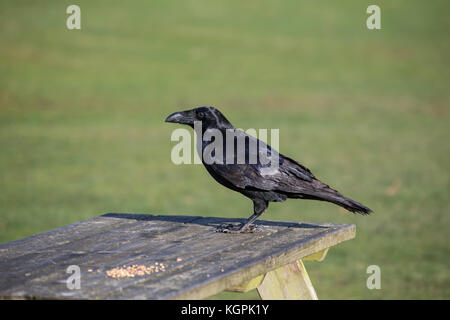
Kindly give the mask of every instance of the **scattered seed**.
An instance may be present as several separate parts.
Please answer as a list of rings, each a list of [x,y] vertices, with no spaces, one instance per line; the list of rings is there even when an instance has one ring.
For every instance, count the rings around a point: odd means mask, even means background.
[[[155,272],[164,271],[165,267],[163,263],[156,263],[160,267],[155,267],[154,265],[148,266],[142,265],[138,265],[134,264],[130,266],[126,266],[114,268],[106,271],[106,276],[114,278],[120,278],[140,276],[151,274]]]

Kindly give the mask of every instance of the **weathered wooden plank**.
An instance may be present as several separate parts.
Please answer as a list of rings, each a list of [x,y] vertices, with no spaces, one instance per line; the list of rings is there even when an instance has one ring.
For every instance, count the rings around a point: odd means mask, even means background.
[[[26,293],[31,296],[35,292],[39,294],[47,293],[52,296],[59,291],[67,291],[65,284],[60,283],[68,277],[64,270],[71,264],[79,265],[84,270],[90,269],[97,270],[103,270],[125,264],[139,263],[143,260],[147,262],[152,259],[151,255],[157,254],[161,255],[164,250],[171,247],[175,247],[174,260],[179,256],[183,256],[186,252],[178,252],[181,247],[187,245],[196,238],[203,237],[199,245],[204,248],[204,238],[218,235],[225,236],[224,234],[220,234],[213,232],[219,224],[220,219],[210,218],[201,219],[202,223],[190,224],[187,225],[183,223],[171,221],[174,226],[169,233],[162,231],[160,240],[167,243],[166,245],[157,241],[150,242],[144,237],[133,241],[125,246],[119,246],[120,250],[116,248],[105,251],[100,251],[105,254],[98,255],[96,251],[71,257],[70,261],[61,260],[43,269],[39,269],[37,273],[25,277],[21,274],[21,282],[15,280],[6,285],[10,294],[15,294]],[[95,273],[91,274],[85,273],[83,275],[82,281],[88,284],[83,286],[83,290],[92,295],[98,290],[107,290],[107,284],[111,282],[114,288],[117,288],[115,281],[108,281],[113,279],[104,279],[104,272],[99,274]],[[200,254],[205,254],[202,250],[191,248]],[[69,294],[78,296],[81,292],[77,291]],[[121,242],[120,237],[116,236],[114,241]],[[227,244],[219,241],[218,243],[221,247]],[[165,217],[155,216],[158,220],[165,219]],[[88,291],[91,286],[97,290]],[[248,234],[243,237],[252,237]],[[183,260],[189,262],[189,258]],[[63,294],[67,295],[70,293],[66,292]],[[234,238],[226,237],[230,240]],[[134,245],[138,243],[138,248]],[[169,259],[166,255],[164,259]],[[85,281],[87,276],[88,283]],[[176,233],[174,227],[178,230]],[[205,227],[207,231],[205,234]]]
[[[305,268],[301,260],[297,260],[287,264],[277,269],[271,271],[266,274],[263,281],[257,288],[258,293],[263,300],[318,300],[317,295]]]
[[[25,238],[12,241],[4,244],[0,244],[0,261],[8,260],[25,254],[37,251],[43,251],[49,248],[80,239],[93,234],[107,231],[132,222],[132,220],[123,218],[128,215],[124,213],[121,219],[114,214],[107,214],[82,221],[34,235]],[[145,215],[147,219],[151,215]]]
[[[153,221],[149,216],[147,220],[123,218],[129,223],[116,224],[114,228],[102,229],[97,232],[92,232],[82,237],[73,237],[74,232],[70,229],[67,230],[67,237],[65,243],[56,243],[52,245],[48,245],[43,249],[35,247],[33,250],[26,254],[11,258],[0,259],[0,269],[7,272],[9,267],[14,266],[13,272],[26,272],[29,265],[21,263],[24,261],[33,261],[32,265],[33,269],[38,269],[41,265],[46,266],[51,258],[53,264],[59,260],[66,260],[68,254],[81,255],[90,252],[95,252],[109,250],[107,249],[128,243],[133,239],[140,238],[150,240],[149,237],[157,232],[167,233],[173,226],[170,220],[166,221]],[[185,217],[186,222],[200,217]],[[30,237],[29,242],[32,247],[35,239]],[[183,222],[183,217],[180,217],[180,222]],[[17,269],[18,267],[23,269]]]
[[[266,237],[254,242],[252,246],[243,245],[207,258],[170,273],[162,275],[157,280],[153,279],[141,282],[133,286],[122,288],[111,295],[98,298],[125,299],[201,299],[215,294],[274,269],[325,248],[354,237],[354,225],[342,225],[339,227],[329,228],[312,236],[308,240],[298,237],[301,232],[295,231],[293,227],[276,233],[276,236]]]
[[[207,218],[198,217],[123,215],[117,214],[110,216],[104,216],[97,219],[121,219],[133,221],[125,224],[120,223],[112,228],[106,227],[109,223],[100,223],[102,232],[95,232],[93,228],[85,237],[76,236],[73,241],[66,242],[56,241],[55,246],[47,245],[34,256],[32,251],[0,261],[10,267],[5,274],[0,273],[0,297],[53,298],[146,298],[202,298],[239,284],[287,263],[324,249],[354,236],[354,226],[346,225],[312,224],[285,222],[260,221],[262,232],[251,234],[226,234],[214,232],[218,226],[225,223],[240,222],[245,219]],[[168,266],[164,272],[135,278],[117,279],[105,278],[105,271],[116,266],[136,264],[151,264],[155,262],[161,262]],[[82,271],[81,290],[68,290],[65,281],[69,275],[65,271],[70,264],[79,265]],[[29,268],[20,265],[21,261],[38,267],[24,274]],[[24,238],[18,244],[23,247],[27,244]],[[65,231],[70,236],[70,228],[65,227]]]
[[[253,234],[243,234],[232,237],[228,234],[219,233],[215,232],[216,227],[208,227],[206,232],[200,233],[192,228],[200,228],[200,225],[193,225],[180,229],[189,234],[198,234],[202,235],[188,242],[181,242],[162,251],[156,252],[154,250],[146,251],[146,255],[140,255],[137,260],[136,257],[126,256],[126,260],[116,261],[111,267],[134,264],[141,265],[148,265],[156,262],[166,264],[166,274],[187,265],[194,263],[201,259],[241,245],[246,242],[251,241],[255,241],[259,238],[265,236],[266,233],[262,232],[256,236]],[[88,278],[86,277],[82,278],[82,289],[74,293],[72,297],[77,298],[94,298],[92,297],[107,295],[116,290],[120,290],[124,287],[131,286],[150,278],[158,278],[162,274],[156,274],[146,275],[142,277],[117,280],[115,279],[105,279],[104,273],[94,274]],[[199,221],[203,223],[209,221],[218,221],[214,218],[206,218]],[[54,290],[48,293],[54,295]],[[181,261],[177,261],[178,257]],[[42,290],[38,290],[42,294]]]
[[[145,254],[144,248],[152,248],[156,251],[173,244],[170,240],[166,241],[167,234],[178,234],[176,229],[183,230],[182,226],[184,222],[201,218],[199,217],[180,217],[178,223],[173,224],[174,217],[167,216],[167,221],[157,221],[158,227],[156,230],[148,227],[155,222],[149,221],[140,221],[136,224],[132,224],[126,229],[119,228],[112,230],[106,234],[110,239],[103,239],[103,242],[98,243],[97,235],[88,239],[96,250],[84,251],[80,252],[78,246],[72,246],[72,242],[61,254],[62,248],[58,247],[57,250],[50,250],[42,254],[38,261],[45,261],[45,265],[33,271],[26,273],[19,266],[14,270],[0,274],[0,278],[8,280],[6,284],[2,282],[0,285],[0,291],[7,288],[16,292],[25,291],[28,287],[33,287],[33,290],[39,290],[41,282],[47,285],[58,284],[69,276],[64,272],[68,266],[73,264],[78,265],[86,272],[97,264],[102,266],[106,264],[110,258],[117,257],[135,257],[139,254]],[[36,261],[29,260],[31,266],[36,265]],[[189,234],[184,237],[192,238],[192,235]],[[29,265],[24,268],[30,268]]]
[[[87,272],[96,262],[103,264],[108,261],[107,257],[118,256],[131,257],[140,252],[145,252],[142,248],[163,248],[165,244],[171,245],[171,240],[165,241],[168,233],[176,234],[176,228],[181,228],[184,222],[193,221],[201,217],[163,217],[167,220],[154,221],[152,216],[141,217],[141,215],[130,216],[125,214],[123,219],[132,222],[125,225],[121,225],[114,229],[110,229],[106,232],[94,233],[76,241],[70,241],[61,245],[58,244],[54,247],[50,247],[45,250],[31,253],[12,259],[1,262],[8,267],[1,267],[0,280],[0,293],[6,288],[16,291],[26,291],[26,283],[38,290],[40,281],[51,285],[53,279],[57,283],[67,278],[66,269],[69,265],[80,265]],[[104,218],[109,220],[109,215]],[[174,226],[174,219],[177,221]]]

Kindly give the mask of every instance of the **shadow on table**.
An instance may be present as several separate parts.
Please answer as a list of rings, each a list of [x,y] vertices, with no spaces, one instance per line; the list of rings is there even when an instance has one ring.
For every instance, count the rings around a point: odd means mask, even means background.
[[[246,218],[233,218],[211,217],[194,216],[174,215],[161,215],[141,214],[119,213],[109,213],[102,215],[105,217],[149,221],[171,221],[180,223],[195,224],[219,228],[217,227],[227,224],[239,224],[245,222]],[[326,229],[332,227],[334,224],[320,223],[290,222],[291,221],[276,221],[258,220],[254,223],[259,226],[274,227],[301,228],[322,228]]]

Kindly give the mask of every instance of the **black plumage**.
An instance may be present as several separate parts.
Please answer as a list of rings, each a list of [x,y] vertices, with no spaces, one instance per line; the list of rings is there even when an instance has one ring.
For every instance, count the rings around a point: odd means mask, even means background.
[[[217,160],[213,163],[202,158],[203,163],[210,175],[221,184],[250,198],[254,204],[254,213],[246,222],[233,231],[241,232],[246,231],[249,227],[268,207],[269,202],[277,202],[284,201],[289,198],[318,200],[330,202],[340,206],[351,212],[363,214],[369,214],[372,210],[358,202],[345,197],[316,178],[310,170],[294,160],[279,153],[260,140],[238,129],[235,129],[219,110],[208,106],[174,113],[167,117],[166,122],[180,123],[194,127],[195,120],[201,122],[203,136],[213,133],[222,133],[223,141],[222,154],[210,153]],[[201,145],[202,153],[216,140],[211,137],[211,140],[203,139]],[[228,139],[233,139],[233,154],[227,154],[227,142],[232,142]],[[269,163],[267,159],[276,159],[279,163],[275,167]],[[245,141],[243,148],[239,148],[238,140]],[[259,148],[251,148],[251,143],[255,143]],[[227,136],[227,131],[233,134]]]

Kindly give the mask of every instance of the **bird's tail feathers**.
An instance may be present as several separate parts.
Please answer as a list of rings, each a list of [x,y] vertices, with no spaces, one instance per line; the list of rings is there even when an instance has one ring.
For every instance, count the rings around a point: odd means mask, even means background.
[[[341,201],[336,203],[349,211],[360,214],[365,215],[369,215],[372,211],[371,209],[358,202],[351,199],[347,198],[344,197]]]
[[[372,211],[371,209],[358,202],[348,198],[344,196],[335,190],[327,187],[325,190],[319,192],[315,191],[310,194],[301,193],[303,194],[289,194],[289,197],[293,198],[297,198],[317,200],[330,202],[340,206],[349,211],[355,213],[366,215],[370,214]]]
[[[323,193],[319,195],[319,199],[322,200],[328,201],[338,205],[351,212],[366,215],[370,214],[372,211],[371,209],[358,202],[340,195],[335,195],[328,193]]]

